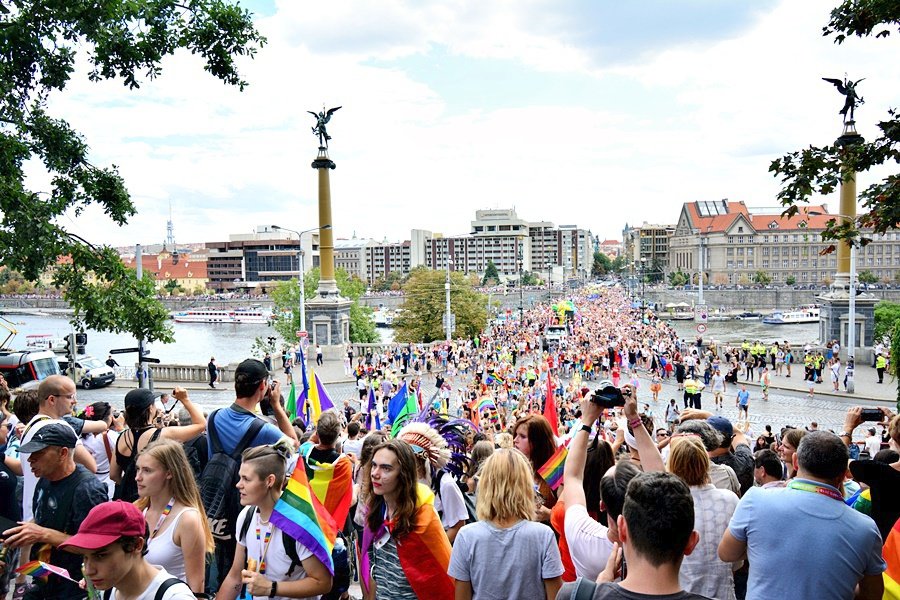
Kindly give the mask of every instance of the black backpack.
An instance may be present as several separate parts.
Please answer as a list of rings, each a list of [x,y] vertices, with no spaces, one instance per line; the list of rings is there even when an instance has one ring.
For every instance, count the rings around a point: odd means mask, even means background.
[[[295,568],[301,563],[297,549],[295,540],[283,532],[281,536],[285,552],[290,560],[290,566],[288,570],[288,577],[292,574]],[[246,537],[249,530],[254,512],[258,511],[258,508],[254,507],[248,513],[244,521],[241,525],[237,539],[239,541],[245,543]]]
[[[460,490],[462,494],[467,513],[465,524],[475,523],[477,519],[474,495],[468,493],[467,486],[454,479],[453,482]],[[441,495],[440,488],[440,483],[447,471],[440,470],[434,481],[434,492],[440,499]],[[442,507],[443,505],[443,500],[441,497]]]
[[[215,426],[215,417],[220,408],[210,414],[207,427],[212,454],[198,481],[201,500],[205,510],[213,536],[218,539],[228,541],[234,538],[234,522],[241,508],[239,502],[239,494],[235,486],[239,477],[238,473],[241,463],[241,454],[253,441],[266,422],[261,419],[254,418],[232,453],[225,453]]]
[[[154,600],[162,600],[169,588],[179,583],[184,583],[182,580],[176,577],[171,577],[163,582],[157,590],[154,596]],[[108,600],[111,596],[112,590],[107,590],[104,592],[103,599]],[[198,593],[197,598],[201,597]],[[201,596],[206,598],[205,594]]]
[[[572,593],[568,600],[591,600],[598,586],[596,582],[586,579],[582,577],[578,577],[575,583],[575,587],[572,591]]]

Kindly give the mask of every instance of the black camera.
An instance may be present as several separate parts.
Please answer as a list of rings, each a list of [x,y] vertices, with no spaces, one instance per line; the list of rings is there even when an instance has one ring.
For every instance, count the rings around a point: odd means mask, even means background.
[[[612,385],[607,385],[594,391],[590,399],[590,401],[606,409],[624,406],[626,401],[625,396],[619,388]]]
[[[884,413],[880,409],[876,408],[863,408],[860,415],[862,421],[869,421],[880,422],[884,420]]]

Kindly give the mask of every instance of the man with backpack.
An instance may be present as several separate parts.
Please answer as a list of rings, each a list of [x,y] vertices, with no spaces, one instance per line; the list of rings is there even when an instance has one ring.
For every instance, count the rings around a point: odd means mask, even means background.
[[[207,424],[208,448],[208,461],[199,480],[200,494],[216,543],[215,562],[218,578],[207,577],[208,589],[218,589],[219,580],[227,573],[233,561],[235,546],[235,520],[240,510],[239,496],[236,486],[242,451],[249,447],[276,443],[284,437],[289,438],[295,449],[299,444],[296,434],[282,405],[279,382],[270,379],[269,372],[260,360],[248,359],[239,364],[234,373],[235,401],[231,406],[213,411],[209,416]],[[264,398],[269,399],[277,427],[257,416],[257,407]]]

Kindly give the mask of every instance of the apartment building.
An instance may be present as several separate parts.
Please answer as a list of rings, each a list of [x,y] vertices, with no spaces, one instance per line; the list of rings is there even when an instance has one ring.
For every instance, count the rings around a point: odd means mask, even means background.
[[[803,213],[785,218],[777,211],[751,212],[743,202],[722,200],[690,202],[683,205],[675,231],[670,243],[670,270],[682,270],[696,282],[700,268],[702,247],[704,281],[713,284],[736,284],[753,282],[757,271],[766,272],[773,282],[784,283],[791,276],[797,284],[829,284],[836,271],[836,253],[822,254],[824,250],[836,242],[823,240],[821,234],[834,216],[829,214],[826,205],[810,206],[808,211],[824,213],[813,215]],[[871,243],[857,251],[857,272],[868,270],[883,281],[893,281],[900,277],[900,232],[896,231],[877,236],[864,232],[862,236],[872,238]]]

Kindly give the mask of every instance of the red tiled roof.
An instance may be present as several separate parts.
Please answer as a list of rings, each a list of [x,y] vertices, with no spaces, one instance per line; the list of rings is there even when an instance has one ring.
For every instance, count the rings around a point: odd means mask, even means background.
[[[142,255],[142,268],[145,273],[153,273],[156,280],[185,279],[207,279],[207,261],[192,260],[189,255],[180,255],[176,264],[171,255],[167,255],[160,261],[159,255]],[[136,258],[132,257],[124,261],[126,267],[136,268]]]
[[[791,217],[782,217],[780,213],[770,214],[750,214],[744,202],[727,202],[727,213],[713,216],[701,216],[698,211],[696,202],[685,203],[691,219],[693,227],[703,232],[720,233],[727,231],[739,216],[743,215],[756,231],[768,230],[770,225],[774,220],[778,225],[778,229],[792,230],[799,229],[800,222],[806,222],[809,229],[817,230],[825,228],[826,224],[833,216],[828,214],[818,215],[809,215],[803,212]],[[814,205],[807,207],[808,211],[827,213],[827,205]]]

